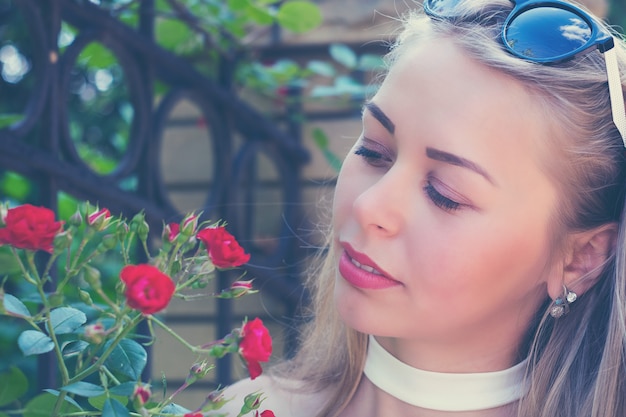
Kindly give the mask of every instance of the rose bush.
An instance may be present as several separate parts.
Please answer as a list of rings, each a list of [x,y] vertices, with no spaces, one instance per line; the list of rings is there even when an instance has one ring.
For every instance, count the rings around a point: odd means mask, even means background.
[[[0,288],[0,314],[23,320],[30,327],[20,333],[17,343],[24,356],[53,352],[58,368],[59,386],[50,388],[23,404],[22,397],[28,392],[28,380],[17,366],[0,373],[0,417],[19,414],[28,417],[94,416],[111,417],[188,416],[199,417],[212,410],[218,410],[226,401],[219,390],[211,393],[205,402],[192,411],[173,403],[175,396],[212,370],[210,362],[227,354],[237,354],[247,366],[252,379],[262,372],[260,363],[269,360],[272,343],[270,335],[260,319],[246,321],[223,338],[198,346],[190,344],[155,315],[165,309],[173,297],[187,298],[186,290],[205,288],[219,268],[232,268],[247,262],[250,257],[223,226],[199,222],[198,215],[190,214],[179,223],[164,224],[161,243],[155,256],[148,248],[149,226],[141,212],[129,220],[114,216],[107,210],[85,204],[66,222],[56,221],[54,212],[46,208],[27,205],[10,208],[0,204],[0,246],[9,246],[21,273],[19,277],[37,296],[37,302],[25,301],[4,290],[5,279]],[[199,358],[192,366],[184,383],[172,395],[159,399],[153,394],[148,383],[142,381],[142,374],[148,362],[148,354],[142,343],[153,344],[155,327],[159,327]],[[112,293],[103,287],[100,271],[91,262],[113,252],[121,254],[124,265],[119,272],[119,281]],[[236,298],[253,293],[252,280],[237,280],[229,287],[209,296],[221,298]],[[263,400],[258,392],[242,406],[242,415],[258,416],[258,408]],[[148,263],[134,263],[132,259],[136,250],[143,247]],[[147,321],[150,338],[138,338],[137,326]],[[80,301],[66,299],[67,288],[76,291]],[[47,263],[35,258],[37,251],[48,252]],[[267,409],[260,416],[270,417],[274,414]]]

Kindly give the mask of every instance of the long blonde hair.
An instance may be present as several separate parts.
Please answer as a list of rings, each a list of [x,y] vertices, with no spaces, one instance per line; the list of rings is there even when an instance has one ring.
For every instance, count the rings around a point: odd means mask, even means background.
[[[626,183],[626,162],[624,145],[612,120],[604,57],[598,51],[590,51],[566,63],[555,65],[541,65],[516,58],[504,51],[499,40],[502,23],[512,7],[510,0],[467,0],[459,4],[454,22],[433,20],[416,11],[406,17],[404,28],[387,58],[390,67],[407,50],[419,42],[447,36],[477,61],[508,74],[521,82],[535,94],[553,120],[554,137],[550,138],[551,160],[545,162],[545,170],[559,187],[562,195],[561,204],[555,216],[554,241],[556,245],[567,232],[586,230],[606,223],[619,222],[619,234],[614,253],[606,262],[600,280],[575,303],[568,315],[555,321],[547,315],[548,299],[531,324],[520,354],[530,357],[528,371],[530,386],[528,394],[519,402],[518,417],[623,417],[626,410],[626,225],[623,212]],[[332,249],[308,282],[313,295],[310,321],[304,330],[299,354],[280,369],[291,377],[303,380],[311,390],[328,390],[328,403],[318,412],[319,417],[336,416],[350,401],[360,380],[367,346],[367,337],[343,325],[334,307],[333,290],[337,263]],[[623,90],[626,77],[626,46],[618,40],[616,46]]]

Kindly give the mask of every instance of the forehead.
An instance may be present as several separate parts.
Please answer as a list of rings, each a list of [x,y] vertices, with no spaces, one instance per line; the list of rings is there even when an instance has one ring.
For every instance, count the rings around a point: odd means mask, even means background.
[[[410,45],[404,45],[377,94],[373,99],[397,127],[397,134],[428,141],[452,151],[481,158],[498,153],[503,157],[509,156],[517,160],[522,154],[527,156],[525,163],[540,167],[551,158],[553,149],[548,144],[554,131],[554,125],[546,111],[546,100],[537,92],[511,76],[483,64],[471,58],[450,39],[441,37],[420,41]]]

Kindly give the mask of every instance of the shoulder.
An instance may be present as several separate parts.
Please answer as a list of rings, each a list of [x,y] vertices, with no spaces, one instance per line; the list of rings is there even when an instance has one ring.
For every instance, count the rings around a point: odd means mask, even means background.
[[[226,388],[223,393],[225,400],[229,400],[222,408],[209,416],[224,415],[230,417],[237,417],[240,412],[246,396],[253,393],[260,393],[262,401],[258,411],[271,410],[278,417],[315,417],[325,397],[322,393],[305,391],[302,382],[263,375],[254,380],[248,379],[242,380]],[[245,416],[253,416],[252,413]]]

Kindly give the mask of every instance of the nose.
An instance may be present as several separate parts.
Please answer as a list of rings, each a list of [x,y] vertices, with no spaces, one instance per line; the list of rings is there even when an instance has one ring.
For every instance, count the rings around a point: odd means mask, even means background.
[[[356,219],[364,230],[381,235],[395,235],[406,225],[406,215],[410,211],[411,189],[409,175],[403,173],[401,169],[396,165],[381,176],[374,182],[363,188],[353,203],[353,208]]]

